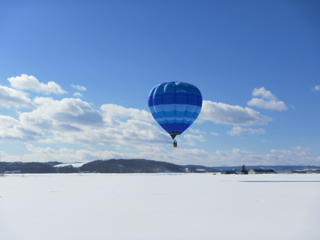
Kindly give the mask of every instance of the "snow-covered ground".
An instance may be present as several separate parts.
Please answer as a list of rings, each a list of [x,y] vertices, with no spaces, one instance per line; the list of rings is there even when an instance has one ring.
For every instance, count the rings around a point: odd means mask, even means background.
[[[62,167],[71,166],[77,168],[78,168],[85,164],[86,163],[81,162],[77,162],[75,163],[68,163],[55,165],[54,167]]]
[[[188,174],[45,174],[39,175],[26,174],[22,175],[8,175],[0,178],[0,240],[90,240],[145,239],[178,240],[213,239],[226,240],[232,239],[261,240],[315,240],[320,239],[320,174],[238,175]]]

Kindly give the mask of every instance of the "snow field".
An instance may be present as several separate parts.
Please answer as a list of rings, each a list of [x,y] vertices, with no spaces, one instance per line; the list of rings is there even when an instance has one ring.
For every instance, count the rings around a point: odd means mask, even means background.
[[[223,175],[203,174],[44,174],[37,175],[25,174],[0,177],[0,239],[7,240],[67,240],[108,239],[112,240],[143,239],[162,239],[169,240],[206,239],[287,240],[318,240],[320,233],[320,174]]]

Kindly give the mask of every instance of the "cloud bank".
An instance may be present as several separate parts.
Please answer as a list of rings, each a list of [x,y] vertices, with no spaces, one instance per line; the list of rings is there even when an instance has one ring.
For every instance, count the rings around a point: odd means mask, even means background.
[[[208,166],[235,166],[244,164],[247,165],[277,165],[281,164],[286,165],[292,165],[303,164],[307,165],[320,163],[320,157],[311,157],[310,148],[295,147],[290,149],[272,149],[268,154],[255,154],[254,152],[236,148],[229,150],[217,150],[213,153],[203,150],[195,148],[194,149],[180,148],[174,150],[176,151],[166,151],[163,147],[146,145],[135,146],[135,153],[123,151],[97,150],[75,150],[71,148],[60,148],[56,149],[51,147],[37,147],[29,143],[26,144],[27,153],[23,155],[10,155],[1,150],[2,161],[12,162],[10,161],[20,161],[25,162],[32,161],[35,159],[41,159],[45,161],[76,162],[85,162],[100,159],[118,159],[122,158],[133,159],[146,159],[172,162],[178,164],[196,164]]]
[[[19,141],[25,144],[27,153],[20,155],[10,155],[2,151],[2,161],[32,161],[37,158],[43,161],[89,161],[97,159],[124,158],[143,158],[157,160],[163,160],[181,164],[226,165],[234,165],[241,161],[245,164],[254,163],[269,164],[273,161],[294,162],[300,157],[309,162],[318,160],[310,157],[309,150],[296,149],[292,150],[275,149],[265,155],[256,155],[252,152],[240,149],[207,151],[194,147],[206,141],[205,137],[220,136],[217,132],[208,131],[209,135],[198,129],[189,128],[189,132],[181,136],[180,148],[172,150],[170,138],[157,124],[149,112],[134,108],[128,108],[115,104],[105,103],[99,108],[94,108],[87,102],[78,98],[64,98],[56,101],[53,97],[37,97],[30,99],[28,94],[21,90],[31,90],[48,94],[61,94],[66,92],[58,84],[51,82],[45,84],[38,81],[35,77],[22,74],[21,76],[8,78],[12,88],[0,85],[0,106],[7,108],[24,109],[15,113],[17,117],[0,115],[0,141]],[[261,128],[254,128],[255,125],[266,125],[273,119],[263,115],[249,107],[242,107],[238,105],[232,105],[204,100],[202,110],[197,122],[200,124],[206,121],[218,124],[232,125],[234,127],[226,133],[232,136],[240,136],[244,134],[264,134],[265,130]],[[261,88],[253,90],[253,96],[272,105],[274,100],[276,107],[264,107],[279,110],[284,109],[284,105],[271,92]],[[85,87],[73,84],[72,87],[80,91],[86,91]],[[68,143],[69,148],[56,147],[64,143]],[[78,92],[73,95],[79,97],[83,95]],[[254,102],[253,98],[250,104],[257,106]]]
[[[149,122],[153,121],[151,114],[143,110],[127,108],[113,104],[106,104],[101,107],[101,111],[92,108],[90,104],[80,99],[69,98],[65,98],[61,100],[55,100],[49,97],[36,97],[32,102],[35,107],[32,111],[19,113],[19,120],[9,116],[4,116],[0,115],[0,139],[7,140],[36,141],[46,142],[46,138],[51,142],[60,142],[76,144],[95,145],[106,145],[110,146],[123,145],[129,145],[133,146],[141,144],[167,144],[168,136],[154,125]]]

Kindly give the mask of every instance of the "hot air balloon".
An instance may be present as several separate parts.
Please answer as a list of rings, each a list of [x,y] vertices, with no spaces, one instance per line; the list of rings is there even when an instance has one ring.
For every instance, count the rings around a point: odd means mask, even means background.
[[[157,85],[150,91],[148,100],[148,104],[151,113],[154,118],[163,129],[169,133],[171,137],[174,141],[173,146],[177,148],[177,143],[175,139],[176,136],[182,134],[196,119],[200,113],[202,105],[202,96],[198,88],[191,84],[182,82],[167,82]]]

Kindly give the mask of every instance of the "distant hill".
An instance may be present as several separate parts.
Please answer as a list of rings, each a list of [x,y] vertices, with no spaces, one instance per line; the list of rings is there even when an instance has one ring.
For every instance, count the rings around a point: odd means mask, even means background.
[[[56,171],[54,167],[55,165],[60,164],[62,163],[58,162],[49,162],[45,163],[39,162],[0,162],[0,172],[10,171],[19,170],[22,172],[20,173],[55,173]]]
[[[165,162],[156,161],[141,159],[112,159],[110,160],[98,160],[84,164],[80,169],[82,171],[91,171],[89,172],[96,171],[102,173],[144,173],[167,172],[185,172],[185,167],[171,163]]]
[[[243,166],[231,166],[209,167],[198,165],[179,165],[161,161],[157,161],[142,159],[112,159],[108,160],[97,160],[83,164],[79,163],[70,164],[58,162],[49,162],[45,163],[37,162],[0,162],[0,172],[19,170],[23,173],[69,173],[86,172],[109,173],[163,173],[167,172],[180,173],[187,172],[196,173],[211,172],[234,171],[240,171]],[[319,172],[320,168],[319,166],[279,166],[246,166],[247,170],[254,169],[272,169],[276,172],[285,170],[289,170],[293,172],[306,172],[311,170]]]
[[[110,160],[99,160],[87,163],[80,167],[81,171],[90,171],[90,172],[94,171],[102,173],[148,173],[169,172],[173,172],[177,173],[182,172],[217,172],[212,168],[202,166],[188,165],[184,166],[166,162],[149,160],[141,159],[112,159]]]
[[[110,173],[155,173],[172,172],[176,173],[189,172],[215,172],[216,170],[207,167],[201,166],[190,165],[184,166],[166,162],[141,159],[112,159],[108,160],[96,160],[88,163],[82,164],[64,164],[60,162],[50,162],[46,163],[34,162],[0,162],[0,172],[19,170],[23,173],[66,173],[87,172]]]

